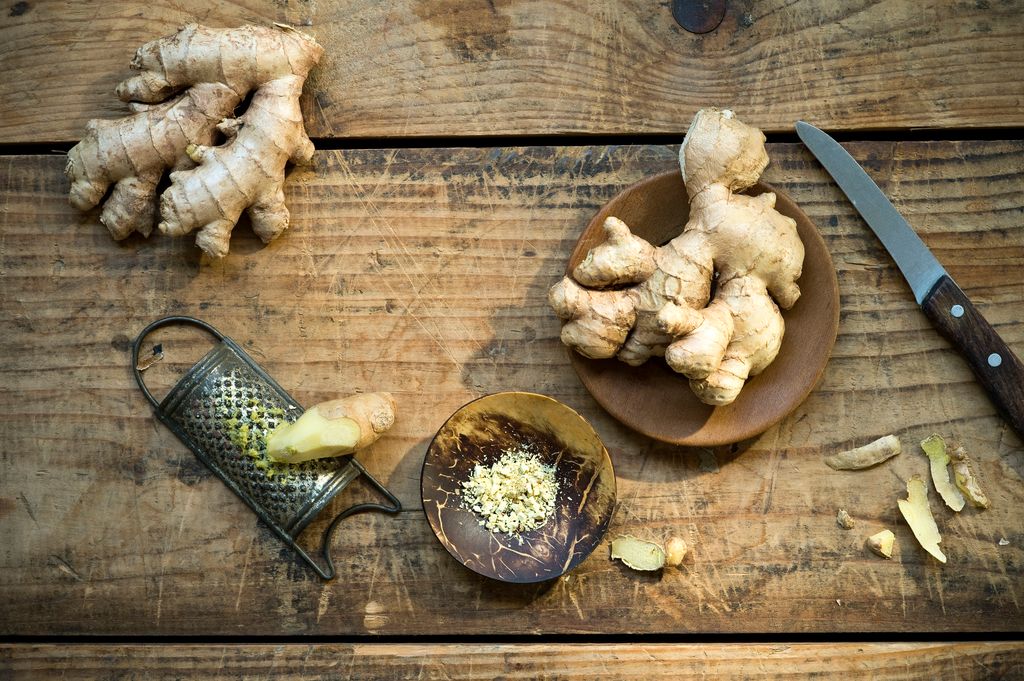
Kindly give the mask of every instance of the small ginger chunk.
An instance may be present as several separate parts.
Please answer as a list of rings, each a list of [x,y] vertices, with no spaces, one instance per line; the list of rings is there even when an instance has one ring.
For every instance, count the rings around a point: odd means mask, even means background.
[[[839,509],[838,511],[836,520],[838,525],[842,528],[848,530],[853,528],[856,524],[854,520],[845,509]]]
[[[621,536],[613,540],[611,544],[611,558],[621,560],[626,566],[639,571],[654,571],[662,569],[666,563],[666,553],[662,546],[654,542],[642,540],[631,536]]]
[[[673,536],[667,540],[664,547],[665,555],[665,565],[672,567],[676,567],[680,565],[687,554],[689,549],[685,541],[680,537]]]
[[[666,566],[671,567],[677,567],[681,564],[689,549],[684,539],[676,536],[671,537],[662,545],[656,542],[643,540],[630,536],[619,536],[611,542],[611,558],[621,560],[626,566],[639,571],[654,571],[659,570]]]
[[[875,553],[887,559],[891,559],[896,536],[890,530],[886,529],[869,537],[866,541],[868,548]]]

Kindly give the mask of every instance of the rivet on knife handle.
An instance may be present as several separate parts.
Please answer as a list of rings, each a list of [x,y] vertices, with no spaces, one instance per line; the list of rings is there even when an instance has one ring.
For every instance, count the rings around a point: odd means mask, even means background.
[[[947,275],[942,277],[922,303],[921,307],[937,329],[952,342],[968,362],[980,383],[1011,426],[1020,436],[1024,438],[1024,365],[973,305],[956,283]]]

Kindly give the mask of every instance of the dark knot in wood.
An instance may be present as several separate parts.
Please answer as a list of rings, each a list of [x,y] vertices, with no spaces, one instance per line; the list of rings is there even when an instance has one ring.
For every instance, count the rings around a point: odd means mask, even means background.
[[[685,29],[693,33],[700,34],[711,32],[719,26],[725,15],[726,4],[725,0],[672,0],[672,11],[674,19]]]

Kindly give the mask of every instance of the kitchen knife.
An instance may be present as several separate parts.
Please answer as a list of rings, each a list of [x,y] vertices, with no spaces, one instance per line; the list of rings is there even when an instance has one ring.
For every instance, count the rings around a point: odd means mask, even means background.
[[[1017,434],[1024,439],[1024,365],[980,313],[878,187],[855,160],[830,136],[811,125],[801,121],[795,125],[798,136],[830,174],[891,255],[910,286],[918,303],[933,324],[965,357],[981,384]]]

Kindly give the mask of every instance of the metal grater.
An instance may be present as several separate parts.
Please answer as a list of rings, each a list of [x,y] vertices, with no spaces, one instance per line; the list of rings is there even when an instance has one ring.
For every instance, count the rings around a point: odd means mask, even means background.
[[[132,345],[131,366],[140,389],[153,406],[156,416],[324,580],[337,576],[330,553],[330,541],[340,520],[357,513],[376,511],[394,514],[401,510],[401,503],[351,455],[292,464],[272,463],[265,451],[266,436],[282,421],[295,421],[305,410],[233,341],[202,320],[184,316],[160,318],[143,329]],[[158,328],[173,325],[197,325],[219,341],[213,349],[187,371],[159,403],[145,385],[139,365],[140,346],[147,335]],[[321,550],[327,569],[321,568],[296,541],[301,532],[339,492],[360,475],[388,500],[388,504],[366,503],[354,505],[337,514],[323,534]]]

